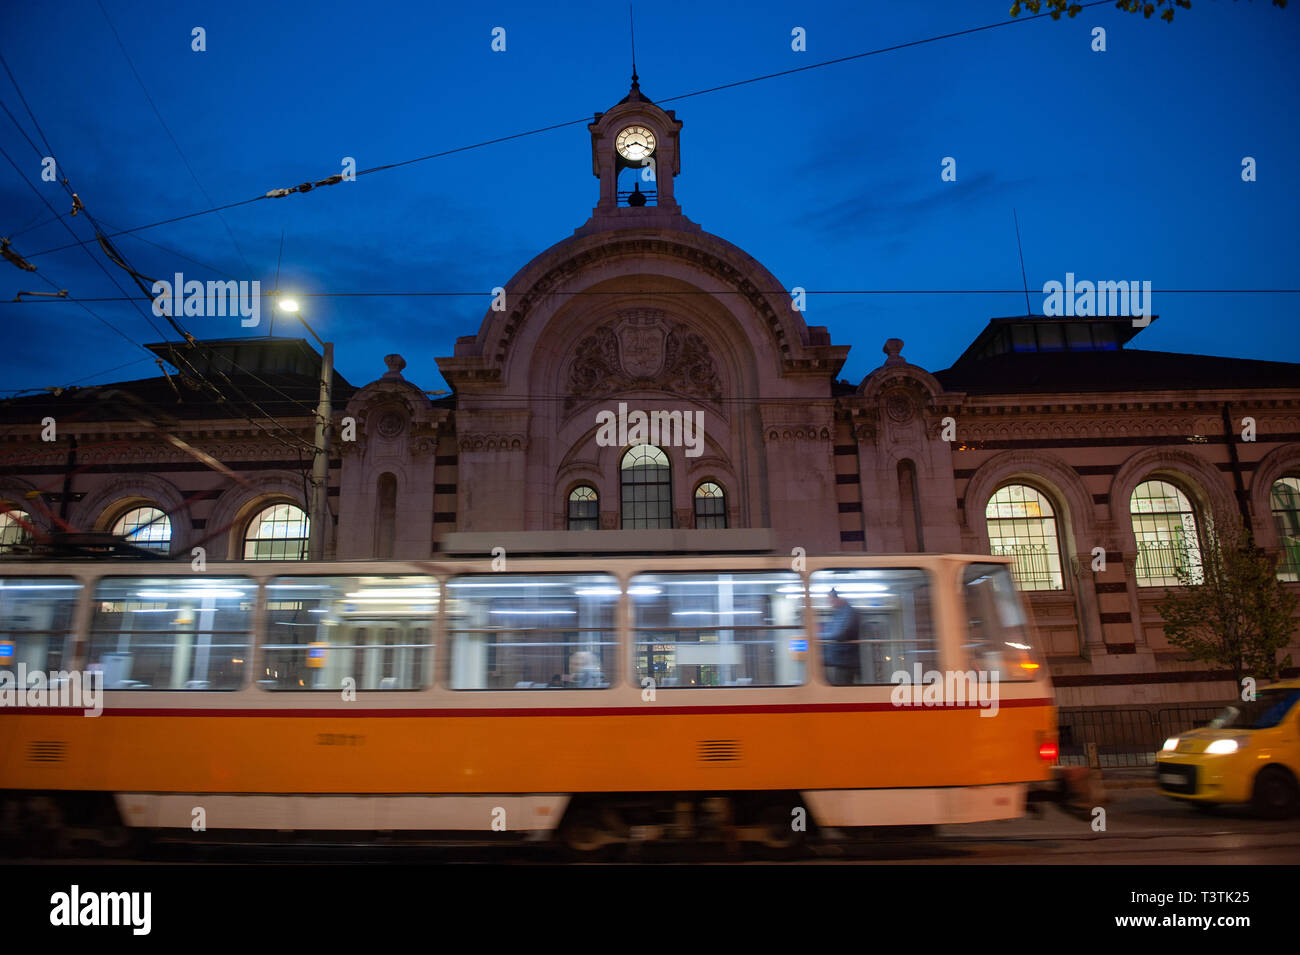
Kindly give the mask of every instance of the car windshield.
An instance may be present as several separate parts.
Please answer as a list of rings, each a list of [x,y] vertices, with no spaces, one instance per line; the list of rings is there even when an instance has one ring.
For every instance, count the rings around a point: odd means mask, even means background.
[[[1300,688],[1292,689],[1267,689],[1260,691],[1256,700],[1229,705],[1222,713],[1209,724],[1210,729],[1230,728],[1237,729],[1266,729],[1278,725],[1300,698]]]

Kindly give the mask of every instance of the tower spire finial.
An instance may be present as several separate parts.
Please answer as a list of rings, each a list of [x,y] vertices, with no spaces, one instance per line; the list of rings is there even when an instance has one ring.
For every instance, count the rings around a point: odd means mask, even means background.
[[[629,16],[632,62],[632,84],[634,88],[638,87],[638,78],[635,60],[635,41],[634,26],[633,9],[632,4],[629,4]]]

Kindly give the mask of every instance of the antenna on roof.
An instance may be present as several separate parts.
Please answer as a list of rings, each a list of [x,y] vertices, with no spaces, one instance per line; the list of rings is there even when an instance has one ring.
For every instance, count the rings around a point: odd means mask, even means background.
[[[632,63],[632,83],[637,85],[638,79],[635,61],[635,45],[634,26],[633,9],[632,4],[629,4],[629,17],[631,45]]]
[[[1032,316],[1028,292],[1027,281],[1023,258],[1023,251],[1018,223],[1018,216],[1013,206],[1013,216],[1015,223],[1020,264],[1026,304],[1026,317]]]

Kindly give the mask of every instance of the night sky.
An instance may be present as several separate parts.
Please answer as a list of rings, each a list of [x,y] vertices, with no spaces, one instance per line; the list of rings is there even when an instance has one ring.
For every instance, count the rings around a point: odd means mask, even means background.
[[[1038,19],[687,98],[691,91],[1006,20],[1009,0],[914,3],[680,3],[637,4],[636,45],[642,92],[684,120],[677,197],[686,216],[753,255],[787,288],[949,290],[1020,289],[1013,207],[1018,211],[1033,312],[1040,312],[1046,280],[1151,280],[1158,319],[1131,347],[1297,362],[1295,294],[1177,294],[1166,289],[1298,289],[1300,197],[1294,165],[1300,153],[1300,7],[1199,0],[1170,24],[1098,5],[1069,20]],[[140,272],[159,277],[258,279],[270,291],[284,234],[279,287],[287,292],[413,291],[468,292],[466,296],[307,298],[304,311],[322,336],[335,341],[339,370],[356,385],[378,378],[391,351],[407,358],[406,377],[427,390],[445,388],[434,361],[480,327],[493,288],[586,221],[597,198],[586,122],[627,94],[630,70],[626,8],[617,4],[257,3],[103,2],[134,66],[185,157],[177,153],[96,1],[7,4],[0,16],[0,48],[72,187],[107,230],[126,229],[337,174],[345,155],[367,168],[568,121],[574,125],[114,239]],[[0,393],[155,376],[153,360],[73,303],[8,304],[19,290],[49,291],[40,274],[80,298],[120,295],[91,255],[133,292],[134,285],[95,245],[37,255],[73,241],[11,165],[0,156],[0,231],[40,268],[33,276],[0,261],[0,317],[8,334],[0,360]],[[949,366],[992,316],[1024,314],[1024,295],[1014,294],[811,295],[805,318],[854,348],[841,375],[855,382],[881,363],[885,338],[904,338],[906,359],[934,371]],[[41,148],[39,155],[0,113],[0,144],[82,240],[93,234],[60,185],[40,181],[42,144],[12,83],[0,74],[0,98]],[[138,309],[122,301],[89,306],[138,344],[160,339]],[[261,328],[241,329],[237,319],[191,318],[184,323],[200,339],[267,333],[268,309]],[[807,53],[790,50],[793,27],[807,29]],[[940,181],[944,156],[957,159],[957,182]],[[1093,27],[1107,29],[1107,52],[1091,51]],[[506,53],[491,51],[492,28],[506,28]],[[1257,182],[1241,181],[1244,156],[1257,160]],[[190,50],[194,26],[206,28],[206,52]],[[276,334],[303,334],[279,317]]]

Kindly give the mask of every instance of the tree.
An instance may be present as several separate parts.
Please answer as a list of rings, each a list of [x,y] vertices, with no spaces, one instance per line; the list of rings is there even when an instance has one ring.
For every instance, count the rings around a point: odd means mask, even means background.
[[[1044,6],[1052,19],[1059,20],[1063,12],[1073,19],[1083,8],[1080,4],[1062,0],[1014,0],[1009,12],[1011,17],[1017,17],[1023,8],[1038,16]],[[1117,0],[1115,6],[1119,9],[1132,13],[1141,12],[1145,18],[1150,18],[1157,8],[1166,7],[1160,18],[1172,23],[1175,7],[1190,9],[1192,0]],[[1273,5],[1282,9],[1286,6],[1287,0],[1273,0]]]
[[[1156,608],[1164,619],[1164,633],[1171,644],[1190,653],[1190,659],[1216,663],[1231,669],[1236,687],[1246,675],[1270,680],[1292,664],[1290,655],[1278,662],[1276,653],[1287,645],[1296,626],[1294,616],[1298,600],[1276,576],[1277,559],[1263,552],[1240,523],[1233,523],[1221,535],[1208,528],[1200,566],[1181,561],[1177,569],[1180,591],[1166,590],[1164,599]]]

